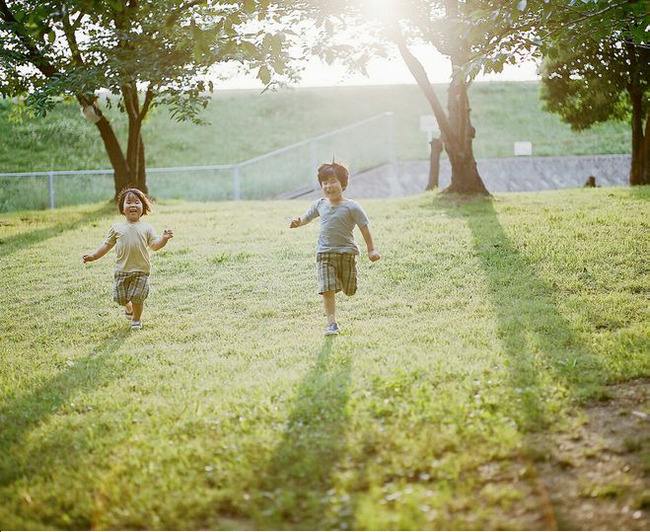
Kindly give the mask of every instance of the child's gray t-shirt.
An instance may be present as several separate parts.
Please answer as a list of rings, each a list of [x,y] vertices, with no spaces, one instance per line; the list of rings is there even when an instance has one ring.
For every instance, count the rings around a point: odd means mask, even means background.
[[[359,204],[353,200],[345,199],[337,205],[333,205],[325,198],[320,198],[313,203],[301,218],[302,222],[306,224],[320,215],[320,232],[318,241],[317,252],[332,252],[358,254],[359,250],[353,238],[353,230],[355,225],[362,227],[368,225],[369,221],[367,215]]]

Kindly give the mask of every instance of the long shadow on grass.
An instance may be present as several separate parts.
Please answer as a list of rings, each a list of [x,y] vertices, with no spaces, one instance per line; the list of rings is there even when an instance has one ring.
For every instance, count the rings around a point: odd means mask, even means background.
[[[567,320],[558,309],[553,288],[536,274],[534,265],[523,257],[510,240],[499,222],[491,199],[462,202],[437,198],[434,203],[452,217],[462,217],[470,229],[474,248],[485,274],[497,324],[497,334],[503,346],[510,371],[513,391],[521,420],[526,428],[534,430],[543,428],[551,422],[554,413],[548,410],[552,393],[560,403],[565,392],[577,400],[588,396],[604,383],[603,369],[599,360],[584,345]]]
[[[7,238],[0,239],[0,258],[6,257],[25,248],[32,246],[68,231],[74,230],[82,226],[106,217],[113,213],[115,208],[114,204],[111,202],[103,205],[97,209],[84,213],[78,217],[73,214],[74,219],[47,227],[17,234]]]
[[[93,389],[112,378],[112,374],[106,367],[107,358],[120,347],[129,333],[127,329],[121,327],[112,332],[101,344],[95,347],[87,357],[77,361],[72,367],[59,373],[32,391],[5,401],[0,408],[0,487],[8,486],[17,479],[38,473],[41,467],[39,463],[46,457],[27,455],[24,459],[18,458],[20,452],[14,453],[25,441],[27,434],[68,402],[81,391]]]
[[[326,339],[315,364],[301,384],[281,442],[277,448],[268,468],[261,476],[255,508],[255,520],[260,528],[321,529],[327,526],[328,492],[332,487],[332,472],[342,453],[345,442],[344,434],[347,416],[346,405],[348,401],[351,376],[351,361],[349,357],[332,355],[332,339]]]
[[[600,489],[612,489],[608,483],[607,466],[600,463],[609,461],[607,454],[593,456],[590,441],[609,441],[608,445],[623,444],[624,435],[600,432],[598,420],[590,420],[591,428],[582,431],[583,443],[568,451],[562,449],[562,443],[567,444],[569,436],[558,437],[551,431],[540,431],[557,420],[559,408],[588,397],[606,383],[607,373],[603,363],[583,341],[558,308],[557,301],[561,296],[536,273],[536,266],[519,252],[500,224],[492,202],[484,200],[454,206],[440,199],[440,204],[450,216],[462,216],[470,230],[475,252],[485,273],[489,293],[497,322],[497,330],[510,368],[514,413],[523,425],[524,440],[529,449],[546,450],[552,458],[541,471],[543,481],[536,482],[540,508],[544,510],[544,521],[549,528],[571,529],[591,527],[595,521],[584,507],[585,499],[575,495],[581,482],[575,478],[581,473],[570,465],[572,457],[591,457],[594,476],[588,479]],[[596,528],[616,528],[621,519],[620,508],[632,500],[624,488],[607,494],[612,512]],[[568,462],[562,462],[562,456],[569,456]],[[569,479],[568,486],[562,479]]]

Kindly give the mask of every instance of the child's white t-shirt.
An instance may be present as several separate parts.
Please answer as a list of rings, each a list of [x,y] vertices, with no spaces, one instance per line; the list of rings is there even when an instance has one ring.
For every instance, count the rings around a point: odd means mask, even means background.
[[[133,272],[137,271],[146,273],[150,273],[150,263],[148,247],[157,237],[153,228],[149,223],[139,221],[134,223],[126,222],[116,223],[111,226],[105,239],[104,243],[110,245],[115,245],[116,253],[116,262],[115,271],[126,272]]]

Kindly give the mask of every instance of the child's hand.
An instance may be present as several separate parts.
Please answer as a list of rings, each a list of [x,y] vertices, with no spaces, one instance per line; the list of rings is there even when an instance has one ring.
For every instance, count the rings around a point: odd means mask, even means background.
[[[82,256],[83,263],[86,264],[86,263],[94,261],[95,259],[94,255],[90,254],[86,254]]]
[[[290,222],[289,228],[295,228],[300,227],[301,223],[301,221],[300,217],[294,217]]]
[[[374,249],[368,251],[368,257],[370,261],[374,262],[380,260],[381,257],[379,253]]]
[[[165,241],[167,241],[173,238],[173,230],[169,229],[165,229],[162,234],[162,239]]]

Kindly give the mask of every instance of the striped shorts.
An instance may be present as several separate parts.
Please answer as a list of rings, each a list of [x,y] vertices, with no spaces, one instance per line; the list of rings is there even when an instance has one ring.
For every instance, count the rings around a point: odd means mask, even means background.
[[[356,255],[349,253],[322,252],[317,254],[317,269],[319,288],[319,293],[322,294],[327,291],[343,291],[346,295],[351,296],[355,294],[357,289],[357,280]]]
[[[137,271],[133,272],[126,272],[116,271],[114,275],[113,296],[114,301],[120,305],[126,305],[129,301],[138,304],[142,304],[149,294],[149,281],[148,283],[149,274]]]

